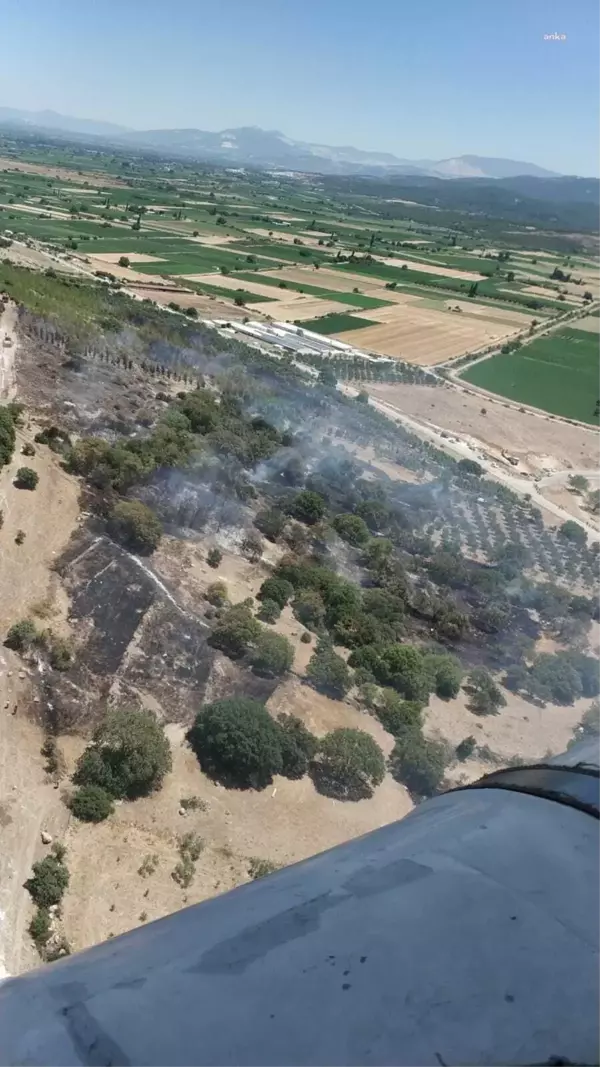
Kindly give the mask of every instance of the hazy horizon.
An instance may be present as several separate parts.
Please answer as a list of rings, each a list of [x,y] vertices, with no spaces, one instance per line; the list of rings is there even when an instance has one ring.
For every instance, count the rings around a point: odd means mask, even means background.
[[[218,12],[201,2],[181,0],[175,17],[155,0],[148,0],[142,9],[131,0],[105,0],[101,10],[66,0],[26,0],[4,13],[0,99],[3,106],[36,111],[47,110],[136,129],[195,128],[214,131],[247,125],[278,131],[295,140],[390,153],[401,158],[438,160],[466,154],[526,161],[565,174],[598,175],[599,12],[595,0],[581,0],[567,10],[559,0],[506,0],[499,15],[474,0],[450,6],[437,0],[413,9],[392,0],[376,0],[366,8],[356,0],[306,0],[301,10],[274,0],[258,0],[251,6],[239,0],[224,0]]]

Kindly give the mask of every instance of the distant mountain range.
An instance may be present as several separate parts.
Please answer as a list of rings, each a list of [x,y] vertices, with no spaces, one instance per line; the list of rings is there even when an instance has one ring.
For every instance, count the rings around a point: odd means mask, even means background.
[[[530,163],[506,159],[465,155],[443,160],[407,160],[388,153],[364,151],[350,146],[337,147],[293,140],[278,131],[267,131],[257,127],[243,127],[214,132],[191,129],[134,130],[111,123],[77,118],[46,110],[37,112],[0,107],[0,127],[25,130],[31,132],[52,131],[54,136],[67,135],[72,139],[108,143],[123,148],[130,147],[176,157],[209,161],[225,165],[326,174],[378,176],[428,176],[440,178],[477,178],[498,179],[525,176],[541,178],[557,177],[556,173]]]

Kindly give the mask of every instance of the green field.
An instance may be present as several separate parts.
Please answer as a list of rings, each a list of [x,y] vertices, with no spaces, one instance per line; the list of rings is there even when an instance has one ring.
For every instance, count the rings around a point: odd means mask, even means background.
[[[466,381],[516,401],[543,409],[551,413],[597,425],[600,420],[594,413],[599,392],[598,377],[598,335],[566,326],[555,333],[538,339],[509,354],[500,354],[468,368],[460,377]]]
[[[334,291],[307,284],[287,281],[283,284],[276,276],[263,273],[258,276],[252,273],[236,273],[236,277],[246,281],[254,281],[263,285],[268,285],[279,288],[283,293],[287,290],[295,291],[327,300],[332,300],[363,309],[374,309],[385,306],[389,306],[392,302],[371,297],[359,293]]]
[[[374,321],[358,317],[350,314],[337,313],[332,313],[327,315],[309,320],[301,321],[297,321],[295,324],[301,327],[321,334],[328,335],[335,334],[354,329],[365,328],[369,326],[377,325]]]

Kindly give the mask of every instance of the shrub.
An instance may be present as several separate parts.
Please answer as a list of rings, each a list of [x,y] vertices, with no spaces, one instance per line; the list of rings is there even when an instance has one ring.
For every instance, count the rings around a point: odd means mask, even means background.
[[[170,747],[162,726],[151,712],[145,709],[110,709],[105,719],[94,733],[92,742],[80,757],[73,780],[78,786],[95,785],[101,787],[114,797],[132,799],[149,793],[160,786],[172,764]]]
[[[46,909],[61,902],[69,882],[69,873],[63,862],[56,855],[52,854],[37,862],[33,866],[33,875],[25,883],[25,887],[30,894],[34,902],[39,908]]]
[[[232,658],[240,658],[253,646],[258,639],[262,631],[261,625],[254,617],[248,606],[244,604],[237,604],[228,609],[218,621],[209,638],[209,643]]]
[[[295,617],[306,627],[315,630],[320,629],[323,624],[325,616],[325,607],[321,596],[316,590],[306,589],[298,592],[292,604],[292,609]]]
[[[313,777],[317,789],[325,795],[345,800],[357,800],[371,797],[375,787],[381,783],[385,775],[385,761],[380,748],[369,734],[358,729],[341,728],[331,732],[322,739],[318,754],[312,766]]]
[[[568,520],[560,526],[559,531],[560,535],[565,539],[575,544],[582,546],[586,544],[587,538],[584,528],[580,524],[573,520]]]
[[[197,716],[194,724],[188,734],[188,739],[200,762],[202,769],[224,784],[244,788],[262,789],[271,782],[273,775],[280,773],[283,767],[281,730],[263,705],[249,698],[234,698],[223,700],[204,706]]]
[[[254,880],[264,877],[275,872],[279,869],[279,865],[267,859],[262,859],[258,857],[250,857],[248,865],[248,872],[250,877]]]
[[[312,656],[309,662],[306,673],[308,679],[316,689],[335,698],[342,699],[350,688],[352,683],[351,674],[346,663],[330,646],[320,642]]]
[[[130,263],[130,261],[128,257],[124,255],[121,255],[118,261],[118,265],[122,267],[129,267]]]
[[[211,568],[216,569],[221,563],[223,558],[223,554],[219,548],[213,547],[208,551],[207,556],[207,563]]]
[[[217,581],[209,585],[206,590],[205,597],[211,605],[218,607],[222,606],[228,601],[227,586],[223,581]]]
[[[439,742],[431,741],[425,738],[419,729],[406,730],[398,739],[390,757],[390,770],[395,779],[405,785],[411,794],[418,798],[432,796],[438,791],[444,776],[446,761],[445,746]]]
[[[479,715],[497,714],[501,707],[506,706],[506,699],[492,677],[489,671],[485,668],[476,668],[469,672],[467,689],[471,697],[469,704],[470,710]]]
[[[350,514],[337,514],[333,520],[332,525],[340,537],[349,544],[356,547],[366,544],[370,537],[369,530],[363,518],[358,515]]]
[[[420,650],[412,646],[390,643],[386,644],[365,646],[354,650],[348,659],[351,667],[366,667],[380,684],[393,687],[408,700],[427,703],[432,680],[423,655]]]
[[[282,609],[294,595],[294,587],[291,583],[284,579],[273,577],[269,577],[263,582],[257,595],[258,600],[268,600],[275,601]]]
[[[39,481],[39,476],[33,469],[26,467],[21,467],[17,470],[14,484],[19,488],[29,490],[35,490]]]
[[[381,704],[376,703],[375,712],[384,729],[394,736],[399,736],[409,729],[415,727],[420,727],[422,719],[422,706],[419,702],[403,700],[394,689],[384,689],[381,693]]]
[[[280,509],[276,508],[271,508],[258,511],[254,519],[254,524],[261,533],[270,541],[275,542],[282,533],[284,529],[286,521],[286,517]]]
[[[35,448],[30,442],[26,442],[23,446],[21,451],[23,455],[30,457],[35,456],[36,452]]]
[[[114,810],[113,800],[109,793],[101,787],[96,785],[87,785],[78,789],[69,802],[69,806],[74,815],[82,821],[99,822],[107,818]]]
[[[15,542],[17,545],[21,545],[24,543],[26,536],[25,531],[19,529],[16,534],[15,538]]]
[[[456,747],[455,752],[456,758],[462,762],[471,756],[476,747],[476,738],[471,735],[463,739]]]
[[[257,673],[272,677],[278,677],[286,673],[292,665],[294,657],[294,652],[291,644],[285,636],[263,629],[256,641],[251,657],[252,666]]]
[[[268,599],[263,601],[258,612],[257,616],[261,621],[269,624],[273,624],[280,618],[281,612],[281,608],[279,604],[272,600]]]
[[[282,772],[285,776],[291,779],[300,779],[306,772],[319,747],[318,739],[311,733],[300,719],[296,715],[283,713],[278,716],[277,721],[281,729]]]
[[[300,639],[301,643],[305,643],[306,644],[311,643],[311,634],[307,631],[306,630],[301,633]]]
[[[16,438],[16,434],[15,427],[16,417],[13,410],[10,406],[0,406],[0,467],[9,463],[12,457],[15,446]]]
[[[39,637],[39,635],[34,623],[28,619],[23,619],[12,625],[8,631],[5,641],[5,645],[13,650],[21,653],[26,652]]]
[[[40,953],[45,947],[51,935],[51,920],[49,912],[46,907],[38,907],[29,925],[29,933]]]
[[[293,517],[307,525],[314,525],[322,519],[325,513],[325,500],[319,493],[308,490],[302,490],[295,498],[290,507],[290,513]]]
[[[68,644],[64,639],[51,635],[48,639],[48,648],[50,665],[55,669],[61,671],[68,670],[72,662],[72,654]]]
[[[424,658],[426,669],[430,671],[434,691],[439,698],[446,700],[456,697],[459,693],[463,676],[463,669],[459,660],[450,654],[427,654]]]
[[[114,539],[133,551],[142,554],[149,554],[157,548],[162,535],[162,524],[151,508],[137,500],[129,501],[124,500],[117,503],[110,512],[108,524],[109,532]]]

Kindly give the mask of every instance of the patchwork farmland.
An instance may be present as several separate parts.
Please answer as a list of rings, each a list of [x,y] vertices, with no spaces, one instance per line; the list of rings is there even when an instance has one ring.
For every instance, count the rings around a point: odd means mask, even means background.
[[[600,424],[600,404],[598,400],[598,318],[591,316],[533,341],[520,349],[479,362],[462,373],[461,377],[468,382],[521,403],[539,407],[554,414],[596,425]]]
[[[489,245],[465,234],[459,245],[456,233],[444,228],[432,211],[430,222],[410,219],[411,204],[405,204],[406,218],[390,218],[390,206],[404,201],[373,199],[363,218],[351,202],[322,196],[318,180],[300,184],[286,177],[234,174],[174,163],[166,181],[160,167],[143,160],[128,163],[127,176],[117,172],[115,160],[99,158],[89,172],[63,164],[60,151],[54,151],[46,166],[33,151],[30,159],[0,159],[0,231],[3,241],[53,251],[59,259],[146,299],[208,319],[290,323],[352,345],[368,354],[428,368],[501,347],[544,327],[552,318],[574,311],[600,294],[594,263],[586,257],[508,247],[502,239]],[[510,364],[503,364],[503,373],[477,363],[471,373],[503,388]]]

